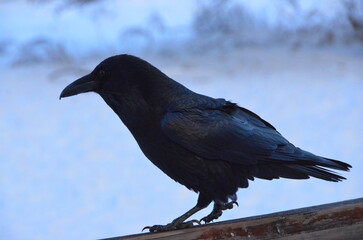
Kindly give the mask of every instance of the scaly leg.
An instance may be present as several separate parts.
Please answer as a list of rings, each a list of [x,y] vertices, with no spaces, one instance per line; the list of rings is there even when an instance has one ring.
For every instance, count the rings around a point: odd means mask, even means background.
[[[198,200],[196,206],[191,209],[184,214],[174,220],[170,223],[166,225],[157,225],[144,227],[143,230],[147,229],[151,232],[160,232],[186,228],[191,227],[196,223],[200,225],[200,221],[196,220],[193,220],[185,222],[186,218],[187,219],[194,214],[202,209],[206,208],[212,201],[209,197],[201,193],[200,193],[198,197]]]

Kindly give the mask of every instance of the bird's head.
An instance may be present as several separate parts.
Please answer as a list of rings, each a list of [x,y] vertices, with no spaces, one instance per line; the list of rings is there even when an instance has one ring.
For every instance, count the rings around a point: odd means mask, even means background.
[[[138,89],[138,91],[145,91],[146,89],[150,89],[151,85],[155,85],[161,79],[168,78],[163,73],[144,60],[130,55],[123,54],[110,57],[101,62],[92,72],[80,78],[67,86],[60,95],[60,98],[72,96],[82,93],[91,92],[99,93],[101,96],[109,94],[120,95],[126,95]]]
[[[67,86],[60,94],[60,98],[64,98],[82,93],[91,92],[97,92],[105,101],[124,122],[128,121],[133,122],[136,118],[140,118],[140,114],[145,116],[148,114],[157,114],[164,110],[172,101],[192,92],[167,76],[155,67],[142,59],[129,55],[123,54],[110,57],[101,62],[92,72],[80,78]]]

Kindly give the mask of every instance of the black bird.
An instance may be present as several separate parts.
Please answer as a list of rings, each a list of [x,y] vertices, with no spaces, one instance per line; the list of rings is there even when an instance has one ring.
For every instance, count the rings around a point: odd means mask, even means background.
[[[254,113],[233,103],[220,98],[216,99],[196,93],[190,90],[167,76],[155,67],[142,59],[129,55],[117,55],[104,60],[89,74],[68,85],[61,93],[60,98],[72,96],[78,94],[92,91],[98,93],[120,118],[133,135],[146,157],[166,174],[173,179],[199,194],[196,206],[166,225],[156,225],[146,228],[151,232],[164,231],[183,228],[192,226],[197,220],[186,221],[190,216],[214,202],[214,207],[211,213],[200,220],[208,223],[221,216],[223,210],[232,209],[237,200],[236,191],[240,188],[247,188],[251,179],[258,178],[270,180],[279,178],[306,179],[313,177],[334,182],[346,179],[329,169],[348,171],[351,166],[343,162],[315,155],[296,147],[287,140],[269,123]]]

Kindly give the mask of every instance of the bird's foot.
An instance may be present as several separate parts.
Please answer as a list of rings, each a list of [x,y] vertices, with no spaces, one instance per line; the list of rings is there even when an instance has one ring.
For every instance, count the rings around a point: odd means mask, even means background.
[[[232,201],[228,203],[222,205],[222,210],[232,209],[234,205],[232,204],[235,204],[238,208],[239,206],[237,201]]]
[[[205,217],[203,217],[200,221],[200,222],[203,221],[206,223],[208,223],[212,222],[212,221],[217,219],[222,215],[223,211],[223,210],[232,209],[234,205],[232,204],[237,204],[235,205],[239,206],[237,202],[235,201],[233,201],[225,204],[221,204],[219,203],[214,205],[214,207],[211,213]]]
[[[205,223],[209,223],[213,221],[214,220],[218,219],[222,214],[222,210],[219,209],[217,210],[212,209],[214,210],[208,215],[204,217],[200,220],[200,222],[204,221]]]
[[[200,221],[196,220],[189,220],[191,221],[183,222],[174,221],[168,224],[164,225],[159,225],[147,226],[142,229],[143,232],[146,228],[147,230],[148,228],[149,232],[161,232],[175,230],[188,228],[194,226],[194,223],[196,223],[199,225],[201,224]]]

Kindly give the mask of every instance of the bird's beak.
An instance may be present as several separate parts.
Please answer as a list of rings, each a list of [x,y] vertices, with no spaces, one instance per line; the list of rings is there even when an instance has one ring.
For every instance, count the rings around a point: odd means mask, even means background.
[[[60,95],[60,99],[66,97],[72,96],[78,94],[97,90],[99,86],[99,82],[97,78],[91,74],[89,74],[84,76],[70,84],[62,91]]]

